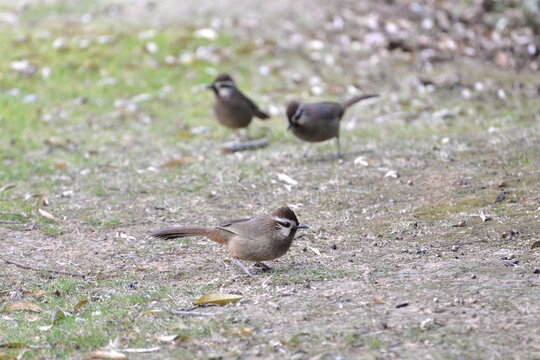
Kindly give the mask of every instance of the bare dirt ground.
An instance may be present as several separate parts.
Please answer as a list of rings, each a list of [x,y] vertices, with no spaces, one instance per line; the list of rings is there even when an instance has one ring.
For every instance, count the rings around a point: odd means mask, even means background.
[[[100,129],[107,129],[106,117],[98,121],[98,134],[80,142],[85,150],[98,149],[94,166],[84,164],[68,169],[63,177],[53,172],[54,189],[46,189],[50,197],[72,188],[73,197],[54,197],[52,213],[67,216],[58,233],[50,234],[37,225],[28,231],[29,225],[0,227],[1,244],[0,261],[13,260],[40,267],[90,274],[75,287],[95,304],[125,294],[156,291],[145,305],[130,304],[112,331],[106,330],[105,340],[92,348],[152,347],[157,334],[180,332],[190,336],[165,344],[156,352],[128,355],[132,358],[249,358],[342,359],[433,358],[540,359],[540,249],[531,250],[531,245],[540,238],[539,76],[532,59],[499,55],[497,49],[465,56],[449,42],[451,31],[433,34],[435,52],[403,35],[392,41],[393,26],[408,28],[400,19],[422,22],[408,15],[412,2],[287,1],[249,2],[216,1],[104,4],[101,11],[115,14],[111,22],[125,21],[140,30],[211,27],[257,49],[245,56],[253,62],[249,75],[239,75],[240,80],[265,106],[275,106],[282,113],[287,99],[343,99],[356,91],[381,93],[381,97],[352,108],[343,122],[344,160],[334,160],[334,143],[314,145],[307,159],[301,156],[306,145],[284,133],[285,120],[282,114],[268,124],[254,123],[255,132],[275,132],[270,148],[224,156],[215,144],[229,132],[218,130],[191,138],[156,139],[151,132],[127,129],[108,142],[97,141]],[[228,258],[223,248],[204,239],[165,242],[148,238],[149,232],[163,226],[192,223],[213,224],[227,218],[240,218],[269,211],[288,203],[311,229],[301,233],[287,255],[269,264],[275,269],[249,278]],[[197,309],[217,314],[212,317],[147,316],[135,324],[138,315],[149,309],[189,309],[200,295],[210,291],[243,294],[243,300],[233,306]],[[2,263],[0,290],[34,289],[57,279]],[[34,191],[41,180],[38,175],[16,185],[12,199]],[[64,357],[80,358],[93,349],[75,347],[75,340],[63,345]],[[153,120],[174,131],[183,120],[182,116]],[[204,116],[210,119],[210,95],[195,101]],[[178,167],[159,167],[169,160],[184,157],[192,159]],[[287,174],[299,183],[293,187],[279,180],[277,173]],[[47,147],[26,156],[35,160],[50,153]],[[37,349],[55,344],[41,342],[38,331],[33,342]],[[131,343],[131,332],[137,334],[137,343]],[[0,334],[3,343],[15,341]],[[183,102],[178,111],[192,105]],[[39,356],[55,356],[47,350]],[[395,170],[398,177],[384,176]],[[494,202],[501,192],[505,199]]]

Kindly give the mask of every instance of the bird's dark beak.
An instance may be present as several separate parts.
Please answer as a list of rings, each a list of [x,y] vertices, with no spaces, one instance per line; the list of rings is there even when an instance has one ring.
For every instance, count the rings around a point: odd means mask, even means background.
[[[210,90],[210,89],[215,90],[214,84],[210,84],[205,87]]]
[[[289,130],[293,127],[293,123],[291,122],[289,122],[287,129],[287,131],[291,131]]]
[[[299,224],[294,228],[297,229],[305,229],[309,228],[307,225],[303,224]]]

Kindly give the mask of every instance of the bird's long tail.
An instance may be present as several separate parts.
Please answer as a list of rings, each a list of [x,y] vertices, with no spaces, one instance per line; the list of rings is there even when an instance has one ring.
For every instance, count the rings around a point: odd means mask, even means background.
[[[362,95],[354,97],[342,103],[342,104],[345,109],[354,104],[362,100],[380,96],[377,94],[368,94],[366,95]]]
[[[257,108],[255,111],[255,116],[263,120],[268,119],[270,116],[264,112]]]
[[[223,243],[224,241],[217,233],[215,229],[201,227],[189,226],[184,227],[170,227],[161,229],[156,231],[151,234],[152,237],[163,239],[170,239],[186,237],[197,236],[203,236],[207,237],[212,240],[219,243]]]

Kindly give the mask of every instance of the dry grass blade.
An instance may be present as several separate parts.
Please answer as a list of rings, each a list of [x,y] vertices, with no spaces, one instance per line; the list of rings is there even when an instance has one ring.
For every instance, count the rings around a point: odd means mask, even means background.
[[[221,305],[225,305],[230,303],[234,303],[240,300],[244,296],[232,294],[209,293],[199,298],[195,303],[197,305],[212,304]]]
[[[39,214],[48,219],[55,222],[61,222],[63,221],[59,219],[54,216],[46,211],[40,208],[41,209],[38,209]]]
[[[0,193],[1,193],[7,190],[15,187],[15,184],[9,184],[2,186],[0,189]]]
[[[23,343],[15,342],[11,342],[13,343],[6,343],[0,344],[0,348],[23,348],[27,347],[27,345]]]
[[[44,290],[43,290],[39,289],[41,290],[31,291],[22,291],[23,295],[28,296],[39,297],[43,295],[45,293]]]
[[[192,160],[189,158],[184,158],[186,157],[182,158],[181,158],[169,161],[160,166],[161,167],[170,167],[186,163]]]
[[[89,354],[84,358],[89,359],[111,359],[120,360],[127,359],[126,355],[120,352],[114,351],[103,351],[99,350]]]

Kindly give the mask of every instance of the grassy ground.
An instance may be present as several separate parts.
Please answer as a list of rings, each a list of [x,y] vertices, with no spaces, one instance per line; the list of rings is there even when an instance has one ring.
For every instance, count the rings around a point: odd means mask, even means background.
[[[99,350],[116,350],[134,358],[456,358],[537,358],[540,354],[538,313],[540,252],[530,247],[539,237],[540,171],[538,73],[505,70],[474,60],[457,59],[426,67],[409,53],[386,53],[379,56],[332,47],[333,62],[318,61],[306,50],[288,46],[277,33],[263,41],[249,25],[223,26],[214,40],[201,37],[195,31],[210,20],[182,15],[182,21],[157,24],[142,17],[139,7],[60,2],[30,3],[16,12],[17,26],[1,23],[0,62],[0,237],[0,353],[0,358],[81,358]],[[166,242],[148,238],[150,231],[173,224],[213,224],[225,219],[252,216],[287,204],[310,229],[299,234],[289,254],[270,264],[275,270],[247,279],[222,248],[204,239]],[[228,71],[259,104],[278,113],[268,122],[254,122],[250,133],[271,138],[270,148],[223,156],[219,144],[235,137],[217,124],[211,113],[212,94],[199,89],[220,71]],[[344,120],[342,140],[346,158],[334,161],[335,143],[315,144],[307,158],[300,156],[306,146],[285,131],[284,106],[291,97],[307,100],[348,98],[348,84],[353,84],[363,92],[379,92],[381,97],[353,107]],[[170,311],[191,309],[196,299],[207,292],[240,293],[244,298],[234,305],[196,309],[214,316],[177,315]],[[5,261],[14,261],[40,269],[56,269],[87,275],[83,278],[20,268]],[[32,311],[11,311],[8,306],[25,300],[40,307]],[[276,174],[285,172],[299,183],[290,188]],[[418,79],[432,79],[435,86],[425,88]],[[310,94],[312,85],[321,86],[324,94]],[[383,177],[389,170],[397,170],[399,178]],[[58,309],[70,313],[63,319],[55,318]],[[15,11],[11,5],[3,4],[0,11]],[[43,216],[40,209],[54,216],[58,221]],[[505,200],[494,202],[502,191]]]

